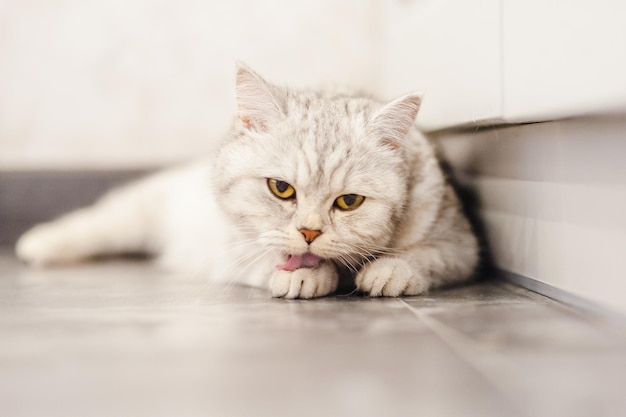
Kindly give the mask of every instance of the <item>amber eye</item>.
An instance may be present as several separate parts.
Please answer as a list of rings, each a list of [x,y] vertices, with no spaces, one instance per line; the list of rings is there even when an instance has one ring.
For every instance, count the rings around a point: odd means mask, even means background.
[[[353,210],[357,208],[362,204],[366,197],[360,195],[354,194],[347,194],[341,196],[336,199],[334,204],[338,208],[342,210],[347,211]]]
[[[284,200],[295,198],[295,189],[289,184],[283,181],[275,179],[268,179],[267,183],[270,190],[275,196],[281,199],[286,199]]]

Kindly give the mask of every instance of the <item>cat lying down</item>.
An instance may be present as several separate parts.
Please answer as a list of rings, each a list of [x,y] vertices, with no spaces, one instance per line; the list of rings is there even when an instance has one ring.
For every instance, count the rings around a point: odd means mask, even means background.
[[[80,209],[52,222],[38,225],[23,235],[15,246],[18,257],[33,265],[65,264],[103,255],[145,252],[175,271],[201,273],[210,280],[268,287],[274,297],[307,298],[324,296],[336,291],[340,275],[352,277],[357,289],[373,297],[419,295],[433,288],[470,278],[478,262],[478,244],[456,196],[440,168],[434,148],[413,126],[420,104],[420,96],[410,94],[386,103],[362,96],[328,92],[298,91],[271,85],[246,66],[239,65],[236,78],[237,113],[232,128],[215,155],[186,166],[162,172],[108,193],[91,207]]]

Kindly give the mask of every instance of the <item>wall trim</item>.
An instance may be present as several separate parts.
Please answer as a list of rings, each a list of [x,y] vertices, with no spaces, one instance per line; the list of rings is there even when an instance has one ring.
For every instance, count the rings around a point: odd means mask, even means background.
[[[596,316],[613,321],[617,321],[623,324],[626,320],[626,314],[610,308],[605,305],[598,303],[543,282],[511,272],[500,269],[496,269],[496,273],[498,278],[513,284],[577,309],[582,310]]]

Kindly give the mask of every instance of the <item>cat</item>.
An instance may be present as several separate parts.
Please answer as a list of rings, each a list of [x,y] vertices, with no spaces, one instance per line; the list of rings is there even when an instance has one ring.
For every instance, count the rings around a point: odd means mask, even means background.
[[[200,271],[213,281],[232,282],[268,288],[273,297],[296,298],[322,297],[336,291],[340,276],[349,276],[357,290],[372,297],[416,296],[437,287],[470,279],[479,260],[479,244],[440,165],[435,148],[414,125],[421,101],[420,94],[409,94],[386,103],[356,94],[292,90],[268,82],[244,64],[239,64],[236,73],[236,113],[232,127],[214,156],[156,174],[109,192],[93,205],[73,212],[51,222],[37,225],[22,236],[16,244],[17,257],[33,265],[66,264],[98,256],[132,252],[152,253],[164,266],[177,271]]]

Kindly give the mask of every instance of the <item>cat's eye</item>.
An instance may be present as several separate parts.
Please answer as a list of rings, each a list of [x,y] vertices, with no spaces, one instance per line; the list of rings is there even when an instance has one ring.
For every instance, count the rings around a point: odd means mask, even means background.
[[[273,194],[277,197],[285,200],[295,198],[295,188],[286,182],[280,180],[274,179],[268,179],[267,181],[268,187]]]
[[[357,208],[362,204],[365,199],[365,197],[361,195],[355,194],[348,194],[340,196],[336,199],[334,205],[341,210],[348,211],[353,210]]]

